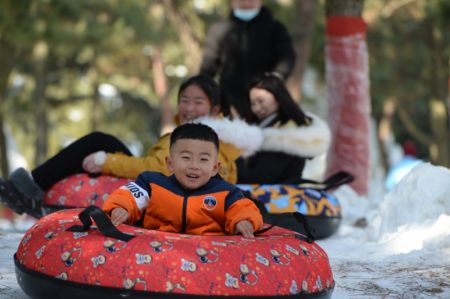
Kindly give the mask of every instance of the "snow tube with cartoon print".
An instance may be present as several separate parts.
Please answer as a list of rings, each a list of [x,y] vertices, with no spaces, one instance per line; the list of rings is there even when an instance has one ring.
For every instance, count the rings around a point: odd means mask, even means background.
[[[348,173],[338,173],[321,183],[304,180],[302,184],[271,185],[267,184],[255,185],[237,185],[250,197],[262,203],[262,209],[268,212],[263,214],[265,222],[275,224],[298,232],[305,233],[303,226],[290,215],[293,211],[304,214],[315,240],[325,238],[333,234],[339,227],[341,220],[341,207],[338,199],[327,191],[353,179]],[[93,204],[101,208],[109,193],[132,180],[104,175],[93,177],[86,174],[77,174],[64,179],[57,183],[44,195],[44,207],[45,213],[68,208],[86,207]]]
[[[21,241],[15,256],[16,274],[19,284],[26,294],[33,298],[98,298],[223,298],[330,298],[335,284],[327,255],[321,247],[313,242],[308,242],[306,236],[275,226],[251,239],[236,235],[230,236],[203,236],[172,233],[150,230],[122,224],[115,228],[108,217],[98,207],[92,206],[85,209],[73,209],[55,212],[43,217],[28,230]]]

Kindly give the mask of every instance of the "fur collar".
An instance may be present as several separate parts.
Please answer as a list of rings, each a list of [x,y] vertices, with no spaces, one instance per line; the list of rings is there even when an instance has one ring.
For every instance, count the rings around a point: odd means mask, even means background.
[[[293,122],[289,122],[284,125],[276,127],[270,127],[262,129],[264,138],[261,150],[266,151],[273,151],[282,152],[293,155],[303,157],[313,157],[325,153],[329,147],[331,136],[330,130],[327,124],[317,116],[310,113],[306,114],[312,118],[312,122],[310,125],[298,126]]]
[[[260,149],[263,141],[263,136],[262,131],[259,127],[247,124],[245,121],[238,119],[231,120],[227,118],[222,118],[202,117],[197,119],[193,122],[201,123],[209,126],[215,130],[221,141],[231,144],[238,148],[241,152],[243,157],[247,157],[250,156]]]

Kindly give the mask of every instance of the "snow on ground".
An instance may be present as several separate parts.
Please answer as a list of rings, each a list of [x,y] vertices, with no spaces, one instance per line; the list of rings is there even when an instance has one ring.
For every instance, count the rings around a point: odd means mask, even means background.
[[[22,237],[23,233],[3,231],[0,234],[0,253],[0,298],[5,299],[10,298],[19,299],[23,299],[28,298],[25,294],[20,288],[16,280],[14,269],[13,255]]]
[[[318,242],[328,253],[336,282],[333,298],[450,298],[450,169],[424,163],[414,168],[396,187],[381,200],[360,198],[346,185],[335,192],[340,201],[342,206],[344,220],[337,234],[327,239]]]
[[[341,202],[344,217],[338,232],[329,239],[317,241],[328,253],[336,282],[333,298],[450,298],[450,169],[424,163],[414,168],[392,191],[384,196],[375,195],[369,198],[360,198],[346,185],[334,192]],[[9,298],[20,299],[27,298],[18,285],[15,278],[13,260],[13,255],[23,234],[30,222],[19,221],[14,225],[0,220],[0,298]]]

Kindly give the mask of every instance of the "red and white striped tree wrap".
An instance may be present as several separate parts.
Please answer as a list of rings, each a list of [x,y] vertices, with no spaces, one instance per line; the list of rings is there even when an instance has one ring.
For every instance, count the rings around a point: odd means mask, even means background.
[[[332,142],[328,153],[327,170],[327,175],[341,171],[350,172],[355,178],[354,182],[349,185],[360,195],[367,195],[370,178],[370,133],[369,126],[371,106],[370,102],[368,54],[365,32],[366,32],[366,25],[362,18],[350,16],[331,16],[327,17],[326,62],[327,92],[329,111],[329,122],[332,133]]]

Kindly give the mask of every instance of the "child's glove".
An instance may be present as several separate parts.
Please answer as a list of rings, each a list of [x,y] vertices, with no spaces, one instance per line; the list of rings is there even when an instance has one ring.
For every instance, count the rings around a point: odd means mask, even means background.
[[[87,172],[92,173],[97,173],[101,172],[102,167],[105,162],[107,157],[105,152],[103,151],[100,151],[93,153],[84,158],[82,165],[83,169]]]

